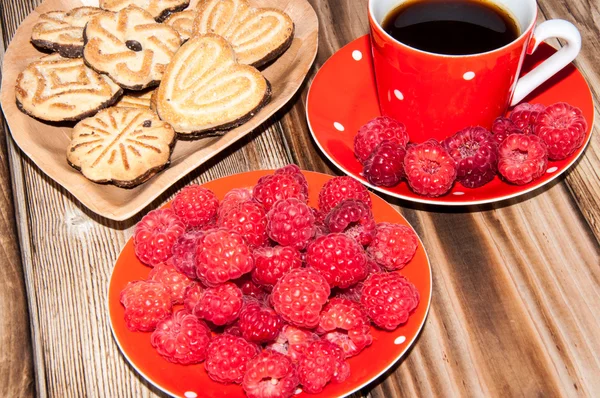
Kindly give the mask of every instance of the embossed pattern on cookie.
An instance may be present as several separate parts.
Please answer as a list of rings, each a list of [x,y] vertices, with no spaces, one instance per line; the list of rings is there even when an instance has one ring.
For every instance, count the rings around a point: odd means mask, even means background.
[[[15,89],[17,106],[25,113],[36,118],[53,122],[78,120],[94,114],[99,110],[112,104],[122,95],[122,89],[109,78],[94,71],[85,65],[81,58],[64,58],[57,54],[51,54],[29,64],[18,76]]]
[[[171,14],[185,9],[189,4],[189,0],[100,0],[99,4],[101,8],[110,11],[117,12],[129,6],[135,6],[143,9],[150,13],[157,22],[161,22]]]
[[[144,90],[146,91],[129,92],[121,97],[114,105],[116,107],[139,108],[146,109],[151,109],[151,102],[153,94],[156,90]]]
[[[181,38],[184,42],[188,40],[192,35],[193,25],[194,20],[197,15],[197,10],[187,10],[171,14],[167,19],[165,19],[164,23],[173,27],[179,34]]]
[[[125,188],[131,188],[146,181],[168,165],[176,134],[168,123],[161,121],[155,113],[149,109],[110,107],[100,112],[94,116],[81,121],[74,127],[71,143],[67,150],[68,163],[81,172],[89,180],[99,183],[109,183]]]

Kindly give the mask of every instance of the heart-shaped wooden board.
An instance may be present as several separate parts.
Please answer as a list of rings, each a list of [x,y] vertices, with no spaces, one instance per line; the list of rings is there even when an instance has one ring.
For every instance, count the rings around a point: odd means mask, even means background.
[[[318,20],[315,12],[307,0],[251,0],[252,5],[259,7],[272,7],[285,11],[295,23],[295,35],[290,47],[280,58],[261,71],[272,85],[272,97],[270,102],[249,121],[219,137],[207,138],[195,141],[178,141],[174,149],[169,167],[145,183],[133,189],[124,189],[109,185],[101,185],[89,181],[67,163],[66,150],[70,141],[72,128],[68,126],[51,125],[34,119],[24,114],[17,108],[15,100],[15,85],[18,74],[31,62],[43,55],[30,44],[31,31],[40,14],[54,10],[67,10],[84,5],[97,7],[97,0],[46,0],[23,21],[7,50],[3,61],[1,104],[12,135],[17,145],[40,169],[70,192],[84,205],[97,214],[113,220],[125,220],[136,214],[178,180],[253,130],[287,103],[300,87],[316,56],[318,44]]]

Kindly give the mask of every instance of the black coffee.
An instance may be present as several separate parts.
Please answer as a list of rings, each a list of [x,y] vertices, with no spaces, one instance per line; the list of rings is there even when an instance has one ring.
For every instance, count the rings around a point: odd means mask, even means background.
[[[519,29],[517,24],[508,12],[495,5],[483,0],[412,0],[402,4],[388,14],[382,25],[385,31],[397,40],[409,46],[428,52],[451,55],[461,55],[482,53],[499,48],[515,40],[519,35]]]

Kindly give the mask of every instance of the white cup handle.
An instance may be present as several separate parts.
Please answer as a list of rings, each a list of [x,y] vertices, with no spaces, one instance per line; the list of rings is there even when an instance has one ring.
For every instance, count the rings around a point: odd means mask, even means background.
[[[575,26],[571,23],[564,20],[556,19],[546,21],[537,26],[532,37],[533,43],[533,48],[528,52],[533,53],[537,48],[540,43],[550,38],[555,38],[562,39],[567,43],[558,51],[534,69],[519,79],[515,87],[511,104],[512,107],[521,101],[530,93],[575,59],[581,48],[581,35]]]

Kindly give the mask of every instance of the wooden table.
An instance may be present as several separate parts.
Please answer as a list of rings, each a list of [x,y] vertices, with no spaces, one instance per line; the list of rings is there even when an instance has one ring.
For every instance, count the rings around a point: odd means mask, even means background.
[[[429,253],[434,273],[434,292],[430,315],[418,342],[398,367],[356,396],[388,397],[405,396],[515,396],[600,396],[600,133],[597,128],[584,156],[569,173],[548,187],[519,199],[487,207],[449,209],[415,205],[389,198],[418,231]],[[4,125],[0,172],[0,396],[85,396],[118,397],[163,395],[143,380],[126,362],[111,337],[106,308],[106,292],[113,264],[139,217],[118,224],[90,213],[63,189],[44,175],[16,148]],[[321,156],[310,139],[305,119],[306,84],[289,106],[251,136],[191,174],[149,207],[154,209],[184,185],[249,170],[278,167],[293,162],[308,170],[337,173]],[[540,19],[563,18],[576,22],[582,34],[584,47],[576,62],[591,86],[596,103],[600,103],[600,43],[600,3],[596,0],[540,0]],[[308,79],[338,48],[368,31],[365,1],[311,0],[320,18],[320,45],[317,61]],[[1,46],[6,47],[19,23],[42,0],[4,0],[0,4]]]

